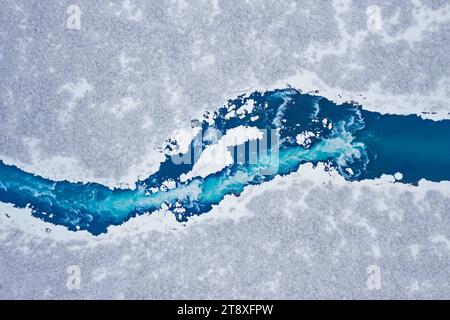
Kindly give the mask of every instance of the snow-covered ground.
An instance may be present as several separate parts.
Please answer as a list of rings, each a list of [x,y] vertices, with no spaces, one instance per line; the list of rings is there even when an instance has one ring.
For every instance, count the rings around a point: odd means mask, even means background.
[[[435,119],[450,118],[450,1],[431,0],[397,1],[200,1],[100,1],[78,0],[74,2],[5,0],[0,5],[0,160],[55,180],[94,181],[114,186],[127,185],[154,172],[163,157],[158,151],[169,137],[188,138],[194,134],[189,123],[241,93],[291,85],[306,91],[316,91],[335,102],[355,100],[367,109],[387,113],[416,114]],[[28,211],[0,204],[0,298],[415,298],[450,298],[450,184],[423,182],[417,187],[407,186],[388,176],[372,181],[346,183],[339,175],[306,166],[295,174],[262,185],[249,187],[240,197],[229,196],[212,211],[183,225],[163,210],[150,216],[140,216],[96,238],[84,232],[74,233],[31,217]],[[67,7],[76,3],[81,10],[80,30],[67,30]],[[67,268],[72,265],[81,267],[80,289],[69,290]],[[382,280],[380,289],[369,286],[371,266],[376,266]]]

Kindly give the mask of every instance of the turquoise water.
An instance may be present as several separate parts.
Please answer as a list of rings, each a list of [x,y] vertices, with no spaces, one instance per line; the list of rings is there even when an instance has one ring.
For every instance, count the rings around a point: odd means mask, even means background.
[[[231,100],[212,115],[206,115],[204,120],[198,122],[202,132],[192,141],[188,153],[176,157],[167,155],[159,170],[144,180],[136,182],[136,189],[111,189],[98,183],[73,183],[65,181],[53,181],[23,171],[15,166],[7,165],[0,161],[0,201],[22,208],[31,207],[33,216],[57,225],[62,225],[73,231],[86,230],[95,235],[106,232],[108,226],[121,224],[134,216],[155,211],[166,205],[179,221],[187,221],[190,216],[202,214],[221,202],[224,197],[229,194],[240,195],[246,186],[262,184],[278,175],[286,175],[297,170],[302,163],[316,164],[322,162],[335,169],[348,181],[378,178],[383,174],[403,173],[402,182],[416,185],[421,178],[436,182],[450,180],[450,120],[439,121],[425,120],[417,116],[385,115],[364,110],[360,105],[347,103],[338,105],[325,98],[288,88],[266,92],[256,92]],[[225,135],[228,130],[240,126],[253,127],[266,131],[266,137],[277,137],[267,140],[267,148],[262,150],[260,141],[256,150],[250,151],[249,143],[229,149],[234,153],[235,161],[221,170],[203,177],[194,177],[186,181],[179,179],[182,174],[191,171],[200,153],[213,142],[201,138],[201,134],[213,128]],[[314,133],[307,145],[298,145],[297,135],[306,132]],[[252,112],[234,112],[251,101],[255,102]],[[175,186],[172,190],[162,186],[165,181],[172,181]],[[170,151],[177,147],[177,142],[172,140],[165,150]],[[247,151],[242,161],[238,161],[238,149]],[[184,159],[185,163],[179,163],[178,159]]]

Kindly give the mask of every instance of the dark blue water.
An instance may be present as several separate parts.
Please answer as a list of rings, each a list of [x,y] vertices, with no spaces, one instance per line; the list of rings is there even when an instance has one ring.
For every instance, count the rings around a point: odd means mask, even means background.
[[[297,170],[302,163],[325,163],[336,170],[348,181],[378,178],[383,174],[403,173],[402,182],[416,185],[421,178],[436,182],[450,180],[450,120],[438,121],[426,120],[414,115],[384,115],[363,110],[361,106],[351,103],[337,104],[323,97],[288,88],[266,92],[255,92],[230,101],[214,113],[206,115],[204,120],[197,123],[202,128],[185,154],[169,155],[177,146],[177,142],[172,140],[166,148],[166,160],[160,164],[159,170],[144,180],[136,182],[136,188],[132,190],[114,189],[95,183],[73,183],[65,181],[53,181],[25,172],[14,166],[7,165],[0,161],[0,201],[22,208],[30,207],[34,216],[54,224],[66,226],[70,230],[86,230],[95,235],[106,232],[108,226],[121,224],[134,216],[155,211],[165,204],[174,214],[178,221],[187,221],[190,216],[207,212],[229,194],[240,195],[246,186],[260,184],[272,179],[277,175],[286,175]],[[185,181],[180,180],[181,175],[190,172],[203,151],[215,142],[202,138],[204,132],[213,129],[225,135],[227,131],[242,126],[262,129],[264,136],[253,149],[249,143],[229,148],[235,161],[218,172],[214,172],[204,177],[194,177]],[[307,143],[300,145],[296,136],[306,132],[311,133]],[[250,113],[239,109],[251,101],[255,103]],[[176,188],[169,189],[162,186],[165,181],[173,181]]]

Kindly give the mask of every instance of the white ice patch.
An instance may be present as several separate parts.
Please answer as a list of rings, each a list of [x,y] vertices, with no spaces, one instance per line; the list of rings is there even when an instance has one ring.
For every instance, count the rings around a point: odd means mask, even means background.
[[[251,140],[262,139],[263,135],[259,129],[252,127],[238,126],[238,127],[228,130],[225,136],[221,137],[216,144],[208,146],[203,152],[191,171],[186,174],[181,175],[180,180],[183,182],[195,177],[199,176],[204,178],[210,174],[215,173],[232,164],[233,160],[232,154],[228,151],[228,147],[239,145]]]
[[[402,180],[403,178],[403,174],[399,172],[398,172],[394,174],[394,178],[398,181]]]
[[[333,127],[333,125],[331,121],[330,121],[326,118],[325,117],[322,121],[323,126],[324,128],[328,128],[330,131]]]
[[[251,113],[253,110],[255,105],[255,101],[252,99],[248,99],[245,104],[238,108],[238,109],[230,111],[227,115],[226,113],[225,119],[229,119],[233,117],[237,116],[242,119],[245,115]]]
[[[297,143],[305,148],[307,148],[310,146],[312,137],[315,137],[315,135],[313,132],[309,131],[304,131],[296,136],[296,139]]]
[[[155,192],[159,191],[159,188],[155,187],[151,187],[147,189],[152,193],[156,193]]]
[[[174,189],[176,186],[176,184],[174,180],[170,179],[171,180],[167,180],[162,183],[163,186],[168,189]]]
[[[166,154],[171,155],[175,155],[179,153],[186,153],[188,150],[191,142],[196,136],[200,131],[202,129],[199,127],[195,127],[193,128],[188,128],[190,129],[183,128],[179,129],[172,135],[173,139],[177,142],[177,147],[175,150],[171,151],[166,151]]]
[[[238,109],[236,111],[237,115],[242,116],[246,114],[244,113],[251,113],[253,110],[255,105],[255,101],[253,99],[249,99],[245,104]]]

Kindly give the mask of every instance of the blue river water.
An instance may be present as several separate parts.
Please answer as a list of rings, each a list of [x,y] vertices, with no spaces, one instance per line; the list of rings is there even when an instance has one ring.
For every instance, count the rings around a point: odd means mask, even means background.
[[[0,160],[0,201],[20,208],[31,207],[33,216],[56,225],[62,225],[73,231],[86,230],[95,235],[107,232],[108,226],[121,224],[134,216],[154,212],[164,206],[173,213],[178,221],[187,221],[189,217],[207,212],[227,195],[240,195],[246,186],[261,184],[279,175],[286,175],[298,170],[302,163],[325,163],[327,168],[334,168],[348,181],[378,178],[383,174],[403,173],[402,182],[417,185],[421,179],[438,182],[450,180],[450,120],[435,121],[423,119],[416,115],[393,115],[367,111],[355,103],[337,104],[321,96],[302,92],[291,87],[267,92],[254,92],[232,100],[212,114],[207,114],[194,125],[201,127],[200,134],[212,129],[224,135],[231,129],[239,127],[251,127],[263,130],[265,137],[277,137],[268,139],[263,150],[259,141],[255,150],[251,148],[249,142],[229,148],[235,160],[219,171],[205,176],[195,176],[185,181],[180,177],[192,170],[202,151],[215,142],[208,139],[194,138],[185,154],[173,154],[178,142],[170,139],[165,151],[166,160],[160,164],[159,170],[144,180],[137,181],[134,189],[113,189],[97,183],[74,183],[66,181],[53,181],[24,171],[15,166],[6,164]],[[173,188],[164,187],[166,181],[171,181]],[[297,137],[306,137],[307,143],[299,141]],[[251,111],[245,107],[250,104],[254,105]]]

